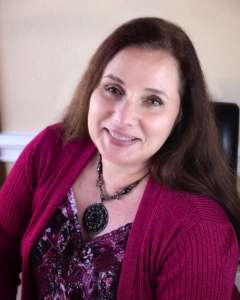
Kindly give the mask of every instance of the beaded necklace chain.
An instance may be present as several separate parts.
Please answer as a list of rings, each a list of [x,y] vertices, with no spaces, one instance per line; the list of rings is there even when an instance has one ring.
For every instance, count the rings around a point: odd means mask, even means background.
[[[93,234],[97,234],[104,230],[108,223],[109,217],[107,209],[102,202],[108,200],[113,200],[117,199],[118,200],[125,195],[131,192],[140,182],[143,178],[147,176],[148,173],[139,179],[128,185],[119,190],[112,195],[107,195],[103,177],[103,173],[102,158],[100,154],[97,166],[97,176],[96,185],[99,189],[100,193],[100,197],[101,203],[95,203],[87,207],[84,212],[83,217],[83,221],[84,229],[89,233]]]

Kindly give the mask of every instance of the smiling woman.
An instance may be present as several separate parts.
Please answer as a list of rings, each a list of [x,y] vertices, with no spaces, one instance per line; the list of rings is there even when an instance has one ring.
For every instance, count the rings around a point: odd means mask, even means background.
[[[26,147],[5,182],[0,195],[0,293],[5,300],[11,300],[15,298],[19,272],[22,272],[22,299],[85,299],[149,300],[153,299],[180,300],[230,300],[239,299],[234,284],[239,254],[240,224],[240,208],[234,177],[220,153],[215,125],[201,67],[192,43],[182,29],[176,25],[159,18],[138,18],[123,24],[104,40],[92,58],[87,69],[63,118],[59,123],[46,128]]]
[[[90,100],[88,116],[88,128],[91,139],[97,147],[102,156],[103,162],[108,161],[114,164],[121,165],[124,173],[128,172],[129,168],[137,171],[139,168],[139,175],[146,172],[148,160],[159,150],[170,134],[177,118],[180,106],[180,97],[179,90],[180,82],[177,63],[175,59],[165,51],[159,50],[147,50],[140,48],[128,47],[117,53],[104,70],[102,77],[98,85],[91,95]]]

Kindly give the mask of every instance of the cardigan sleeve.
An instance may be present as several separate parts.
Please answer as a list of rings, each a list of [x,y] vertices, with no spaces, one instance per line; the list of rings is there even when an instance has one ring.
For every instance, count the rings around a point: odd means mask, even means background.
[[[182,233],[169,245],[163,266],[158,272],[156,285],[156,299],[163,300],[227,300],[240,299],[233,297],[234,283],[239,252],[235,232],[230,224],[218,224],[206,221],[197,224],[183,233]]]
[[[40,168],[37,163],[38,159],[38,147],[45,133],[45,129],[31,142],[27,145],[14,165],[10,173],[4,183],[0,191],[0,291],[1,299],[8,300],[12,300],[16,299],[17,286],[19,283],[19,274],[21,270],[20,245],[22,237],[30,219],[31,215],[31,207],[35,185],[36,185],[36,170]]]

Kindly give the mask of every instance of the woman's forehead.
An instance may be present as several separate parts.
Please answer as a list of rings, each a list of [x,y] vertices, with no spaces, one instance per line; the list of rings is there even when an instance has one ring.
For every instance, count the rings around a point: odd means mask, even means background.
[[[150,85],[154,85],[158,86],[163,84],[166,85],[175,85],[179,86],[179,77],[178,66],[177,62],[174,57],[167,52],[163,50],[151,50],[138,47],[128,47],[118,52],[108,64],[103,72],[102,79],[106,78],[115,79],[121,84],[130,83],[136,83]]]

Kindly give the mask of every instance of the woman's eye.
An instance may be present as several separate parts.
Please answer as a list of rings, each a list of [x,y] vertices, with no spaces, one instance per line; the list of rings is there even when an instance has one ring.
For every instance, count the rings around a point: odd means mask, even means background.
[[[121,89],[115,86],[109,85],[108,85],[104,87],[105,91],[113,95],[119,96],[123,95],[123,93]]]
[[[147,100],[146,98],[146,103],[151,106],[159,106],[163,104],[162,100],[158,98],[148,98]]]

